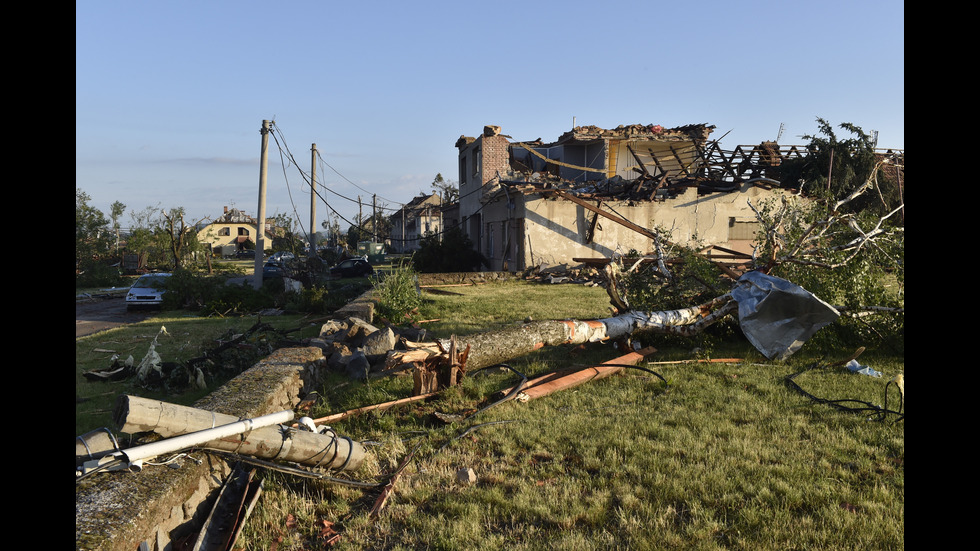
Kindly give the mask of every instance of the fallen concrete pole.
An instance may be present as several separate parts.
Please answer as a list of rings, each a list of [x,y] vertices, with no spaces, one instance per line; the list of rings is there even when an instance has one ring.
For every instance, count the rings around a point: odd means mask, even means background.
[[[365,448],[359,443],[330,432],[323,434],[294,429],[281,426],[267,426],[220,437],[201,443],[200,447],[266,459],[292,462],[335,470],[357,470],[361,465],[366,454]],[[240,421],[238,417],[133,396],[123,395],[118,398],[113,418],[120,431],[129,434],[152,432],[168,437],[202,431]]]
[[[143,462],[166,454],[197,446],[205,445],[213,441],[217,441],[273,425],[285,423],[293,419],[296,415],[291,411],[288,410],[254,418],[242,420],[208,429],[180,435],[147,444],[126,449],[116,454],[128,464],[131,469],[137,469],[141,467]]]

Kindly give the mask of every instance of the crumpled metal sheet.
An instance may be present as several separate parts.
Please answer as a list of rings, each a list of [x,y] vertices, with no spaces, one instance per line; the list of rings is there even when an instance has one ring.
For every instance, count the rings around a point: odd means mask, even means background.
[[[731,294],[737,302],[740,325],[744,334],[753,345],[769,359],[783,360],[794,353],[821,328],[835,321],[841,315],[836,309],[803,288],[786,280],[750,270],[741,276]]]

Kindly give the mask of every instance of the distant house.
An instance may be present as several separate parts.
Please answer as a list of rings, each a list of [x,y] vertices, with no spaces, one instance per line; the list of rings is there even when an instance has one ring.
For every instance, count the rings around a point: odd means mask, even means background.
[[[216,253],[226,256],[232,255],[239,250],[246,248],[246,242],[251,242],[253,248],[257,246],[258,224],[256,219],[235,208],[230,209],[226,206],[222,215],[202,228],[198,234],[199,241]],[[266,251],[270,250],[275,232],[275,219],[267,218],[264,226],[265,232],[264,247]]]
[[[443,229],[443,205],[438,194],[427,195],[423,194],[414,198],[389,217],[391,224],[391,249],[398,253],[414,251],[420,248],[421,239],[429,234],[439,234]]]
[[[716,168],[723,165],[708,138],[714,126],[696,125],[667,129],[654,125],[630,125],[610,130],[593,127],[576,127],[553,142],[512,142],[495,126],[487,126],[477,138],[462,136],[457,140],[460,190],[459,223],[476,247],[489,261],[491,270],[521,271],[540,265],[580,265],[583,259],[608,258],[634,251],[645,255],[655,251],[651,230],[660,227],[669,230],[673,241],[683,244],[705,243],[727,252],[749,253],[758,224],[748,202],[758,205],[760,201],[787,193],[756,173],[750,179]]]

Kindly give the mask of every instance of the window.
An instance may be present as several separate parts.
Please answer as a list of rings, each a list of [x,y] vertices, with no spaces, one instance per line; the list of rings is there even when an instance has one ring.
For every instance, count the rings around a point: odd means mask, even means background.
[[[238,229],[238,235],[240,236],[244,236],[246,237],[250,235],[249,231],[247,228],[241,227],[239,228]]]
[[[230,228],[226,227],[220,227],[218,231],[218,235],[221,236],[230,236]]]
[[[474,177],[478,177],[480,173],[480,166],[482,157],[481,156],[481,151],[478,147],[474,150],[473,163],[473,173]]]

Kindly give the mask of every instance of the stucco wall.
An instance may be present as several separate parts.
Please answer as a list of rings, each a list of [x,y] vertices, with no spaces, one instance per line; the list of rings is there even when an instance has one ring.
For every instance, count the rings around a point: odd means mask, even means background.
[[[525,232],[523,252],[527,266],[568,264],[575,265],[573,258],[606,257],[626,253],[634,249],[642,254],[653,253],[652,239],[600,215],[592,244],[586,244],[585,239],[594,214],[581,206],[561,199],[545,199],[535,196],[526,196],[524,207],[513,215],[525,217]],[[749,205],[749,201],[758,206],[765,200],[777,198],[786,193],[781,190],[769,190],[746,183],[738,192],[698,195],[696,188],[690,188],[676,198],[661,202],[637,202],[611,201],[603,203],[603,208],[642,227],[652,230],[661,227],[670,231],[672,241],[681,244],[692,243],[695,238],[700,242],[738,250],[746,248],[746,241],[730,241],[730,223],[733,219],[741,222],[755,220],[755,216]],[[485,219],[502,218],[506,205],[498,202],[483,210]]]

